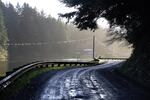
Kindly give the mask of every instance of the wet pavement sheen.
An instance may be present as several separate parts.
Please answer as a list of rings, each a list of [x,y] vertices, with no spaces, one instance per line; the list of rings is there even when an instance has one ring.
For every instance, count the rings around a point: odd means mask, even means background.
[[[97,76],[99,77],[98,79],[95,73],[95,70],[100,69],[108,68],[121,62],[110,62],[105,64],[93,67],[83,68],[69,69],[71,70],[63,71],[59,72],[55,75],[46,83],[45,87],[41,93],[39,100],[117,100],[117,99],[119,95],[117,93],[113,93],[115,89],[117,92],[117,88],[115,87],[108,81],[102,76]]]

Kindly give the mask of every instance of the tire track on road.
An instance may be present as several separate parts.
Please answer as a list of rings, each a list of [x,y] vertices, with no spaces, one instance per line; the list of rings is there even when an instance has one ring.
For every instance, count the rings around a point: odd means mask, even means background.
[[[107,81],[102,77],[101,76],[102,80],[98,80],[96,76],[95,75],[95,70],[103,68],[111,67],[114,65],[118,64],[120,62],[115,62],[115,63],[110,62],[102,65],[85,68],[80,68],[72,69],[65,71],[58,72],[54,77],[47,82],[44,90],[41,94],[41,96],[40,100],[115,100],[114,96],[113,98],[114,92],[113,94],[110,88],[106,86],[106,82],[108,84],[109,82]],[[112,85],[111,87],[113,87]]]

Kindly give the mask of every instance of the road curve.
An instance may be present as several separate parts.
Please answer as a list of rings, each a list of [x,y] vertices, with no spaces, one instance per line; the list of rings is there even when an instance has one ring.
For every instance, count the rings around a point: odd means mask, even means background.
[[[122,92],[123,91],[118,90],[118,88],[114,86],[111,82],[104,77],[99,75],[98,77],[96,74],[96,70],[109,68],[120,63],[121,62],[109,62],[107,63],[102,65],[94,66],[96,67],[80,68],[72,69],[64,71],[60,71],[49,80],[47,82],[45,86],[45,87],[41,93],[39,100],[123,100],[118,98],[121,98],[119,97]],[[128,100],[136,100],[134,99],[125,99]]]

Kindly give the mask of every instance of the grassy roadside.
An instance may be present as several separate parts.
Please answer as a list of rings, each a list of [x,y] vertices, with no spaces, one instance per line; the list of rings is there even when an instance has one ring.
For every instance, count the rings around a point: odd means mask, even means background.
[[[0,91],[0,100],[11,100],[13,99],[9,99],[7,98],[11,98],[17,94],[23,89],[27,87],[31,82],[31,81],[39,75],[41,75],[43,73],[50,72],[48,71],[60,70],[73,68],[80,67],[88,67],[86,66],[73,66],[65,65],[67,66],[56,67],[58,66],[53,67],[49,66],[48,68],[36,68],[32,70],[29,71],[18,78],[10,85],[6,88],[4,90]]]
[[[54,70],[59,70],[67,68],[64,66],[60,67],[56,67],[56,66],[54,67],[42,68],[38,68],[31,70],[25,74],[24,74],[17,79],[10,85],[6,88],[4,90],[0,91],[0,100],[8,100],[8,98],[10,98],[15,95],[19,93],[19,91],[26,87],[32,80],[33,79],[39,75],[46,72]]]

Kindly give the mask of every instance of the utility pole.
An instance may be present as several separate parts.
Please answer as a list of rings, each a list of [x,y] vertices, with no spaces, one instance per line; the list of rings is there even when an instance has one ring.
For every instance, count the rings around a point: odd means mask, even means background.
[[[95,58],[95,36],[93,36],[93,61]]]

